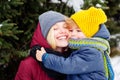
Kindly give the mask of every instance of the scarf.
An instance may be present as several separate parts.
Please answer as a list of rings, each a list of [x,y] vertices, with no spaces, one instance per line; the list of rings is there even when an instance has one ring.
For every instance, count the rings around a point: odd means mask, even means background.
[[[90,47],[95,48],[102,52],[103,57],[104,61],[105,75],[108,79],[109,80],[114,80],[114,73],[111,63],[109,53],[110,55],[110,46],[108,41],[102,38],[95,37],[93,38],[76,39],[70,39],[69,41],[69,45],[68,46],[72,49],[80,49],[82,47]]]

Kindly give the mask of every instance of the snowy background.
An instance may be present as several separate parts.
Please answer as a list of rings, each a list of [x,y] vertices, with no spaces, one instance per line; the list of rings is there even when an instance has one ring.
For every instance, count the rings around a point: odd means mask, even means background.
[[[112,58],[111,59],[111,63],[112,63],[115,74],[115,79],[113,80],[120,80],[120,56],[116,56]]]
[[[120,80],[120,56],[114,56],[116,57],[112,57],[111,60],[112,65],[115,73],[115,79],[113,80]],[[81,10],[82,5],[83,7],[84,1],[85,0],[60,0],[63,2],[67,4],[68,6],[73,8],[76,13],[78,11]],[[51,2],[56,3],[60,3],[60,1],[58,0],[51,0]],[[120,50],[120,39],[119,41],[118,45],[119,43],[118,47]],[[97,4],[96,7],[101,7],[101,5],[99,4]],[[116,35],[112,35],[111,37],[116,37]],[[104,3],[104,0],[102,0],[100,1]],[[118,35],[120,35],[119,33]]]

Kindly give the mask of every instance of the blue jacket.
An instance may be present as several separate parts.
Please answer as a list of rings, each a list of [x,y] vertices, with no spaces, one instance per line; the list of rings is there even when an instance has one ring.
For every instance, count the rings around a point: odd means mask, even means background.
[[[105,77],[104,63],[102,55],[102,53],[98,50],[94,48],[86,47],[82,47],[84,48],[80,48],[80,49],[73,52],[71,54],[68,58],[66,58],[54,55],[45,53],[42,58],[43,60],[43,62],[44,66],[48,68],[59,72],[65,74],[67,74],[67,79],[65,80],[107,80],[106,75]],[[100,30],[93,36],[96,37],[100,37],[105,39],[109,39],[110,35],[109,31],[106,29],[105,25],[101,25]]]

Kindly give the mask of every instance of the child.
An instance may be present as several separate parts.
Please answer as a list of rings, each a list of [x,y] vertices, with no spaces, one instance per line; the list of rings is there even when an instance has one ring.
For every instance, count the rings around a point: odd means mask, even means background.
[[[57,71],[61,73],[67,74],[67,80],[112,80],[114,79],[114,75],[110,62],[108,54],[110,51],[109,42],[108,44],[107,38],[108,40],[110,35],[109,33],[104,24],[103,26],[103,23],[105,23],[107,19],[107,18],[105,14],[102,10],[103,9],[99,9],[92,7],[87,10],[83,10],[76,13],[71,16],[71,19],[73,19],[73,23],[70,19],[66,21],[71,27],[72,25],[72,29],[70,29],[71,37],[72,39],[69,40],[69,47],[73,49],[79,49],[74,51],[73,51],[69,57],[67,58],[62,57],[51,54],[46,53],[46,52],[42,47],[40,52],[38,49],[36,55],[37,60],[42,61],[45,67]],[[77,25],[74,24],[74,22],[76,23]]]

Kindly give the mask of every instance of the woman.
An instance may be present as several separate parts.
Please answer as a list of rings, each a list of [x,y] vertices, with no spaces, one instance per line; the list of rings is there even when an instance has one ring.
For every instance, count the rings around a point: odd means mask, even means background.
[[[60,54],[63,53],[69,53],[66,50],[66,48],[68,44],[68,39],[69,35],[68,32],[69,34],[65,21],[65,16],[57,12],[53,11],[48,11],[44,13],[39,16],[39,22],[35,31],[33,35],[30,47],[31,47],[31,55],[33,55],[35,54],[36,50],[41,48],[41,46],[45,48],[47,52],[53,53],[53,54],[66,57],[69,55],[67,54]],[[21,63],[20,63],[18,71],[15,77],[15,80],[63,80],[65,76],[65,75],[59,73],[45,68],[42,63],[38,63],[35,59],[34,60],[35,56],[34,57],[28,56],[28,57],[21,61]]]

